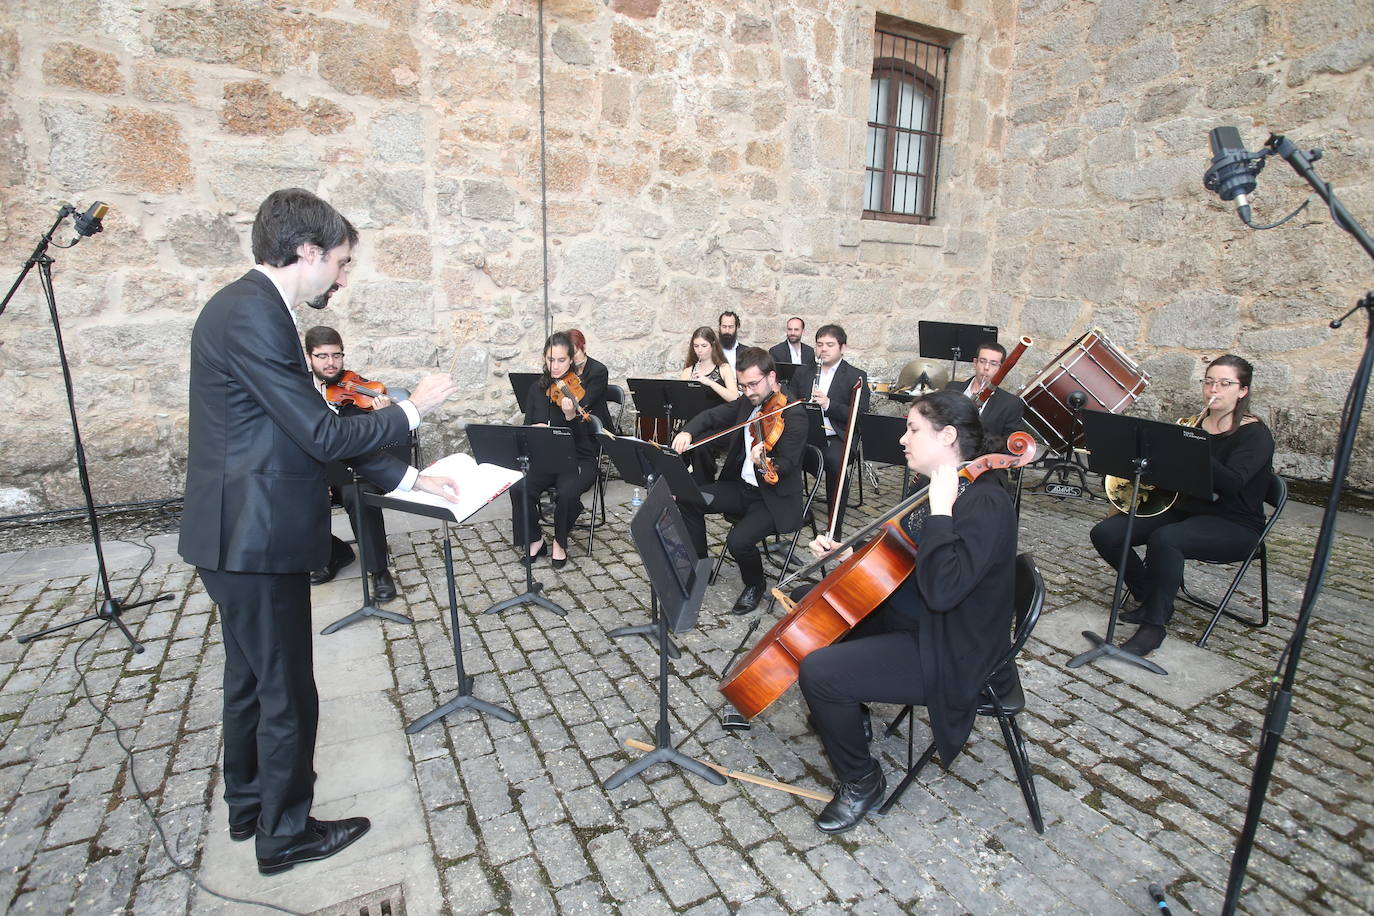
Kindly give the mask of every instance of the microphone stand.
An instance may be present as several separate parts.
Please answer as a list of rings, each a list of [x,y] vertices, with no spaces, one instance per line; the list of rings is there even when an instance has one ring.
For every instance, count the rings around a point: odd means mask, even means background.
[[[55,335],[74,441],[76,463],[97,562],[98,580],[103,597],[94,613],[80,619],[16,637],[19,643],[25,643],[96,620],[114,624],[129,642],[136,654],[145,650],[120,618],[124,611],[172,599],[173,594],[163,594],[147,600],[124,605],[113,597],[103,550],[98,519],[74,400],[73,380],[62,337],[51,271],[53,260],[47,251],[52,241],[52,235],[65,218],[77,211],[65,203],[60,209],[54,223],[43,235],[0,305],[0,315],[5,310],[31,269],[36,265]]]
[[[1374,290],[1365,294],[1349,312],[1329,324],[1333,329],[1341,327],[1345,319],[1359,309],[1365,312],[1366,332],[1364,349],[1347,398],[1333,464],[1331,493],[1323,517],[1294,631],[1276,671],[1254,769],[1243,829],[1234,851],[1222,913],[1227,916],[1235,913],[1275,761],[1282,741],[1293,700],[1293,688],[1310,619],[1323,584],[1334,541],[1339,502],[1345,483],[1374,366]],[[1271,135],[1265,147],[1285,159],[1327,204],[1335,224],[1353,236],[1369,256],[1374,260],[1374,242],[1341,204],[1330,185],[1318,177],[1311,163],[1320,153],[1310,156],[1282,136]]]

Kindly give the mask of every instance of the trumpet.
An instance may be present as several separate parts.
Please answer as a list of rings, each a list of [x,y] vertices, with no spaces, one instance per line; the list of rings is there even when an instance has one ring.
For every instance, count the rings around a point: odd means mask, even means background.
[[[1176,503],[1178,496],[1177,492],[1157,489],[1154,485],[1142,484],[1136,498],[1136,517],[1152,517],[1169,510]],[[1130,479],[1109,475],[1104,478],[1104,493],[1114,509],[1122,513],[1128,513],[1130,507],[1132,484]],[[1177,425],[1192,427],[1199,427],[1206,417],[1217,396],[1213,395],[1201,411],[1194,416],[1178,418]]]

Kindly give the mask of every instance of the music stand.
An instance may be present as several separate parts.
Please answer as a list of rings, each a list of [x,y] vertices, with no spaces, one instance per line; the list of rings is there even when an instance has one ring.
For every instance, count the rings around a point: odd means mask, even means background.
[[[520,471],[525,479],[517,483],[517,487],[528,487],[528,476],[532,470],[554,474],[575,464],[577,459],[571,430],[561,427],[467,424],[466,431],[473,456],[476,461]],[[526,589],[523,593],[492,605],[484,613],[496,613],[525,604],[532,604],[565,617],[568,611],[541,594],[543,584],[534,581],[528,547],[530,542],[526,506],[512,506],[526,577]]]
[[[981,343],[998,341],[998,328],[992,326],[921,320],[918,324],[919,357],[930,359],[951,359],[951,380],[956,376],[957,363],[961,361],[971,362]]]
[[[661,477],[651,454],[663,451],[655,444],[629,437],[620,437],[603,443],[603,451],[609,457],[625,482],[634,486],[642,487],[649,493]],[[651,602],[653,614],[648,624],[619,627],[605,634],[612,639],[630,636],[642,635],[654,640],[661,637],[656,603]],[[669,639],[666,648],[668,655],[676,660],[681,654],[679,648]]]
[[[679,632],[693,627],[710,577],[711,559],[697,557],[666,481],[658,480],[630,524],[632,536],[650,581],[651,599],[659,629],[659,717],[655,730],[655,748],[639,759],[628,764],[603,782],[603,790],[610,791],[659,762],[674,764],[695,773],[715,785],[726,784],[724,775],[677,750],[672,743],[668,697],[668,631]]]
[[[1118,658],[1162,675],[1168,672],[1156,663],[1112,644],[1116,620],[1123,600],[1126,563],[1132,549],[1131,534],[1137,514],[1137,498],[1143,483],[1208,500],[1213,498],[1210,461],[1211,447],[1209,434],[1193,427],[1097,411],[1082,411],[1081,417],[1090,454],[1090,467],[1096,473],[1132,479],[1131,499],[1115,583],[1106,636],[1101,638],[1090,630],[1081,633],[1094,647],[1069,660],[1068,667],[1076,668],[1103,656]]]
[[[674,420],[687,421],[720,401],[711,389],[699,382],[689,380],[631,378],[627,381],[639,417],[666,420],[670,431]]]
[[[518,407],[522,414],[528,410],[528,398],[534,382],[543,373],[533,372],[510,372],[508,377],[517,401]]]
[[[321,631],[321,635],[329,635],[345,627],[368,617],[377,617],[399,623],[414,624],[413,618],[374,605],[368,581],[366,537],[363,533],[367,508],[366,497],[376,494],[366,494],[362,487],[363,479],[357,470],[337,462],[328,462],[326,466],[326,479],[331,486],[351,486],[354,497],[354,510],[350,518],[355,534],[362,591],[362,605],[356,610],[328,625]]]
[[[901,466],[903,470],[902,498],[905,498],[910,483],[911,473],[901,441],[906,431],[906,417],[867,413],[859,416],[859,428],[864,450],[864,459],[886,465]]]
[[[801,368],[801,364],[788,362],[775,362],[776,376],[780,385],[789,387],[796,374]]]

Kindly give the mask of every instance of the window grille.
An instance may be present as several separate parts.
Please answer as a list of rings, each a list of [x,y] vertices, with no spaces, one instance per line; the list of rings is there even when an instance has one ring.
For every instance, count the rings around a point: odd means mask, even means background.
[[[929,223],[935,216],[936,186],[943,116],[943,106],[950,48],[894,33],[877,30],[875,36],[866,155],[866,179],[863,218]]]

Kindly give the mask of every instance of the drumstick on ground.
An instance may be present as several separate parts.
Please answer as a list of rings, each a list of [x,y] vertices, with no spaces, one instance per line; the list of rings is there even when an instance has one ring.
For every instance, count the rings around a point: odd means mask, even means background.
[[[832,796],[790,785],[739,771],[731,770],[709,762],[698,760],[704,765],[727,777],[782,791],[803,797],[827,803],[832,800]],[[655,747],[647,743],[634,739],[625,739],[624,746],[643,751],[655,751]]]

